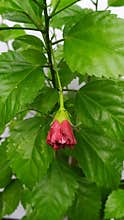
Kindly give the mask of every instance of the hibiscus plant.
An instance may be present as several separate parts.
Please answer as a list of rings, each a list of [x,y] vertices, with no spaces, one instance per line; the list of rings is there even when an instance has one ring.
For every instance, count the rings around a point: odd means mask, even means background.
[[[84,1],[72,0],[0,0],[0,14],[1,18],[0,31],[0,41],[4,42],[7,50],[0,55],[0,132],[1,136],[0,153],[0,220],[14,212],[21,202],[26,214],[21,219],[26,220],[61,220],[65,218],[69,220],[95,220],[124,219],[124,187],[122,174],[124,157],[124,83],[123,79],[124,71],[124,20],[111,13],[111,7],[124,6],[124,0],[108,0],[108,6],[99,12],[99,0],[88,0],[93,5],[93,10],[81,7]]]

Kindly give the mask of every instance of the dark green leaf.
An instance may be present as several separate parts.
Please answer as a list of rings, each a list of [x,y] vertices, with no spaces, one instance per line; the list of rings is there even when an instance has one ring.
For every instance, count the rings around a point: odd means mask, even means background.
[[[66,61],[72,71],[76,71],[82,74],[94,75],[98,77],[103,76],[109,78],[109,77],[116,78],[121,75],[123,75],[124,69],[124,61],[123,63],[124,55],[124,37],[123,32],[124,24],[124,20],[116,17],[116,15],[112,15],[109,11],[93,12],[84,10],[81,16],[79,15],[80,21],[71,27],[70,28],[67,24],[67,28],[65,28],[65,32],[64,36],[65,38],[64,53]]]
[[[53,150],[47,145],[46,144],[46,138],[48,130],[48,126],[45,119],[37,118],[30,118],[32,119],[23,120],[25,121],[16,122],[14,127],[12,128],[11,133],[10,142],[8,148],[8,157],[10,161],[12,168],[16,174],[17,176],[23,183],[32,188],[36,183],[40,181],[43,176],[45,175],[50,163],[51,163],[53,156]]]
[[[19,181],[17,180],[13,180],[4,190],[2,194],[2,216],[9,214],[11,214],[17,207],[21,198],[22,187]]]
[[[96,185],[89,182],[85,179],[84,179],[80,181],[79,189],[77,195],[76,194],[76,199],[73,206],[72,207],[70,211],[70,220],[80,220],[84,219],[89,220],[94,220],[92,219],[99,220],[100,218],[101,200],[100,190],[96,187]]]
[[[116,7],[120,6],[124,6],[124,0],[108,0],[109,7],[110,6],[118,6]]]
[[[119,189],[116,191],[114,191],[110,194],[106,203],[105,210],[105,219],[107,219],[114,218],[119,219],[123,217],[124,217],[124,190]]]
[[[107,136],[99,126],[93,126],[95,127],[91,128],[80,127],[79,131],[77,135],[77,144],[72,152],[73,156],[75,156],[79,163],[79,165],[82,169],[87,178],[92,182],[96,182],[96,184],[103,187],[108,189],[112,188],[116,188],[119,185],[120,181],[122,167],[122,163],[124,158],[124,148],[123,143],[118,142],[117,139]]]
[[[6,142],[3,142],[0,146],[0,188],[3,188],[10,182],[12,173],[11,170],[9,162],[7,158],[6,151]]]
[[[123,140],[124,136],[123,132],[124,128],[123,118],[124,106],[124,82],[117,82],[110,80],[95,80],[87,84],[77,93],[75,107],[76,115],[78,124],[82,124],[77,140],[78,140],[78,146],[74,149],[74,154],[79,162],[85,174],[90,180],[95,182],[100,185],[105,185],[107,188],[116,187],[119,183],[121,171],[122,163],[124,156],[123,147],[123,143],[118,143]]]
[[[23,56],[18,53],[13,52],[3,53],[0,57],[0,84],[1,82],[0,91],[0,118],[1,128],[10,120],[14,117],[16,113],[17,113],[28,104],[32,102],[32,101],[37,95],[39,90],[43,87],[44,83],[44,79],[41,66],[44,62],[44,58],[38,63],[32,62],[33,51],[32,50],[31,62],[29,61],[29,57],[25,54],[24,53],[25,57]],[[28,55],[28,49],[27,51],[27,55]]]
[[[36,188],[33,192],[32,197],[31,203],[34,208],[33,212],[28,215],[26,219],[44,220],[45,219],[53,220],[58,220],[63,219],[64,215],[65,215],[67,210],[71,205],[75,195],[75,192],[78,186],[76,179],[76,176],[69,167],[64,165],[61,161],[54,161],[47,175]]]
[[[54,89],[46,87],[44,87],[41,91],[40,96],[39,94],[31,105],[31,108],[37,111],[37,110],[44,113],[50,112],[55,105],[58,101],[58,92]]]
[[[81,123],[86,125],[85,126],[93,127],[99,125],[97,126],[102,126],[104,130],[105,131],[111,135],[115,136],[122,139],[124,136],[124,132],[123,134],[124,128],[124,85],[123,81],[117,82],[110,80],[95,80],[91,82],[90,82],[80,89],[81,90],[77,93],[75,107],[77,118],[77,123]]]

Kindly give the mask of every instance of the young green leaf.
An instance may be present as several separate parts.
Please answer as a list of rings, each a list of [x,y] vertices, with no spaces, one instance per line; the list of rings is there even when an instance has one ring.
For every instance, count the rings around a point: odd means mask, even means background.
[[[6,187],[3,192],[2,195],[2,216],[10,214],[16,209],[18,205],[20,200],[21,200],[22,187],[19,181],[17,180],[12,180],[12,182],[7,186]]]
[[[11,166],[13,170],[16,174],[19,179],[30,188],[32,188],[35,184],[41,180],[46,173],[47,170],[53,158],[53,151],[50,147],[46,145],[46,137],[48,129],[48,124],[45,119],[35,117],[35,118],[28,119],[23,121],[16,122],[14,127],[12,128],[11,133],[10,142],[8,146],[8,157],[10,161]]]
[[[89,183],[86,179],[82,179],[80,180],[79,189],[76,195],[76,199],[71,209],[70,210],[69,219],[72,220],[83,220],[81,219],[94,220],[92,219],[99,220],[100,218],[101,200],[101,198],[100,191],[98,187],[94,184],[90,182]]]
[[[124,0],[108,0],[109,7],[110,6],[118,6],[116,7],[120,6],[124,6]]]
[[[56,159],[49,170],[47,175],[41,182],[33,191],[31,203],[33,205],[34,209],[27,217],[26,219],[44,220],[45,219],[53,220],[58,220],[63,219],[64,215],[65,215],[68,208],[72,205],[73,199],[74,199],[76,190],[77,190],[78,184],[76,180],[76,175],[72,171],[67,165],[64,165],[62,161],[57,161]]]
[[[124,36],[123,34],[124,20],[116,17],[116,15],[112,15],[109,11],[94,12],[88,11],[87,12],[82,10],[82,15],[79,16],[80,18],[79,22],[72,25],[66,27],[64,36],[65,40],[64,49],[64,55],[67,63],[72,71],[76,71],[82,74],[94,75],[98,77],[102,77],[103,76],[107,78],[111,77],[112,78],[116,78],[121,75],[123,75],[124,67],[124,61],[123,63],[124,55]]]
[[[0,146],[0,188],[4,188],[11,180],[12,172],[10,166],[8,158],[7,160],[6,150],[7,150],[6,148],[7,142],[3,142]]]
[[[106,203],[105,208],[105,219],[117,218],[116,219],[124,218],[124,190],[120,189],[117,190],[112,192],[109,196]]]

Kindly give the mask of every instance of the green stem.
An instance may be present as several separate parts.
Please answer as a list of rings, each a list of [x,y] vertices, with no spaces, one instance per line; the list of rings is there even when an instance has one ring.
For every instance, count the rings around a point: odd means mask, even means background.
[[[93,4],[94,5],[96,6],[96,3],[92,0],[91,1]]]
[[[58,71],[58,70],[55,58],[53,50],[52,51],[52,55],[55,69],[58,83],[59,91],[60,106],[60,109],[63,110],[64,108],[64,103],[63,90],[60,78]]]
[[[60,105],[60,109],[63,110],[64,108],[64,100],[62,87],[59,75],[58,71],[56,71],[57,79],[58,81],[59,91]]]
[[[45,25],[45,34],[43,34],[44,39],[46,46],[47,52],[49,63],[51,73],[52,77],[52,80],[54,88],[56,87],[55,74],[56,74],[58,82],[59,87],[59,91],[60,105],[60,109],[64,109],[64,101],[62,87],[59,75],[57,68],[57,65],[55,60],[54,55],[52,48],[52,44],[50,40],[49,31],[49,24],[50,18],[48,14],[47,8],[47,4],[46,0],[44,0],[44,9]]]
[[[52,48],[50,39],[49,34],[49,17],[47,9],[47,4],[46,0],[43,1],[44,5],[44,9],[45,25],[45,33],[43,33],[43,37],[46,45],[46,47],[48,58],[50,70],[51,71],[52,81],[54,88],[56,88],[55,73],[55,72],[52,60],[52,53],[51,55]]]
[[[98,11],[98,0],[96,0],[96,11]]]

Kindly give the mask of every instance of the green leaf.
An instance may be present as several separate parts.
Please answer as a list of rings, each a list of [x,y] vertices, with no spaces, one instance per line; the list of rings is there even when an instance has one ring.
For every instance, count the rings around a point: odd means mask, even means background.
[[[110,80],[95,80],[91,82],[90,82],[80,89],[80,90],[77,94],[76,98],[75,107],[77,119],[77,123],[81,123],[85,125],[86,126],[92,127],[96,126],[102,126],[104,131],[113,136],[120,139],[124,138],[124,132],[123,134],[124,126],[124,85],[123,81],[117,82]]]
[[[12,173],[11,170],[9,162],[7,158],[6,151],[6,144],[8,143],[4,142],[0,145],[0,188],[4,188],[11,180]]]
[[[124,6],[124,0],[108,0],[109,7],[110,6],[118,6],[116,7],[120,6]]]
[[[43,67],[46,62],[46,58],[43,53],[40,53],[42,52],[34,49],[29,49],[27,50],[19,51],[20,54],[24,57],[26,61],[32,64],[32,65],[41,66],[41,68]]]
[[[28,49],[27,52],[27,58],[25,52],[25,57],[18,53],[14,52],[3,53],[0,57],[0,80],[1,84],[0,89],[0,123],[1,129],[8,122],[20,111],[25,108],[27,104],[31,103],[33,100],[37,95],[40,89],[43,87],[44,83],[44,79],[41,65],[43,65],[45,58],[41,59],[40,63],[34,63],[37,61],[32,61],[33,52],[32,50],[31,63],[29,60]],[[37,60],[39,60],[39,51],[38,54]]]
[[[116,218],[116,219],[124,217],[124,190],[120,189],[117,190],[112,192],[109,196],[106,203],[105,208],[105,219]]]
[[[59,63],[63,58],[63,45],[58,45],[56,49],[54,51],[54,55],[57,63],[59,64]]]
[[[15,126],[12,129],[10,135],[10,142],[8,146],[8,157],[10,161],[11,166],[13,170],[22,183],[26,184],[28,188],[29,187],[32,188],[36,183],[40,181],[43,176],[45,175],[50,163],[51,163],[53,156],[53,151],[46,143],[46,138],[48,130],[48,122],[46,122],[46,119],[38,118],[34,118],[28,119],[23,121],[15,122]]]
[[[69,6],[79,1],[80,0],[75,1],[77,0],[52,0],[51,3],[53,7],[53,8],[57,6],[56,12],[63,9],[64,8]]]
[[[36,188],[33,192],[31,202],[34,209],[32,213],[28,215],[26,219],[44,220],[45,219],[53,220],[58,220],[63,219],[64,215],[65,215],[67,210],[72,204],[75,194],[76,189],[77,191],[78,184],[76,180],[76,176],[68,166],[63,164],[65,162],[57,161],[56,159],[49,170],[47,175]]]
[[[13,48],[17,51],[21,51],[31,49],[37,50],[41,52],[43,51],[43,44],[41,40],[37,37],[32,35],[24,35],[22,36],[21,36],[15,39],[13,43]]]
[[[77,5],[72,5],[72,6],[68,8],[63,11],[62,11],[51,19],[51,26],[55,28],[61,29],[63,26],[68,25],[71,23],[71,24],[79,21],[80,20],[80,16],[82,13],[82,8],[81,8]]]
[[[0,41],[2,41],[6,42],[13,39],[22,35],[24,35],[25,31],[24,33],[24,30],[0,30]],[[0,25],[0,29],[2,27],[9,27],[5,24],[1,24],[3,25]],[[20,25],[15,25],[12,27],[20,27]]]
[[[83,126],[79,128],[79,131],[77,135],[77,145],[72,152],[72,155],[78,160],[79,164],[87,178],[92,182],[95,182],[98,186],[103,187],[108,189],[112,189],[117,187],[119,185],[121,176],[122,164],[124,156],[124,148],[123,143],[118,142],[116,138],[112,138],[104,133],[100,126],[96,126],[92,127],[94,128],[84,127]]]
[[[101,200],[100,190],[99,190],[95,184],[89,182],[85,179],[81,179],[80,182],[79,189],[76,196],[76,199],[71,209],[70,208],[70,212],[69,219],[72,220],[76,220],[76,219],[80,220],[84,219],[91,220],[96,219],[94,220],[99,220],[100,218]]]
[[[63,87],[68,85],[76,76],[76,74],[70,70],[70,69],[66,63],[66,62],[62,60],[59,64],[58,66],[59,72],[60,77],[61,81]]]
[[[51,88],[45,87],[41,90],[41,93],[39,94],[31,105],[31,109],[45,113],[50,112],[55,105],[58,101],[58,94],[56,90]]]
[[[99,185],[104,185],[109,188],[117,187],[119,183],[123,158],[124,156],[123,147],[122,141],[124,137],[123,131],[124,129],[123,117],[124,107],[124,82],[117,82],[110,80],[95,80],[90,82],[80,89],[81,90],[77,93],[75,105],[75,110],[78,124],[82,124],[79,130],[78,139],[78,145],[73,152],[77,159],[85,174],[90,180],[95,182]]]
[[[29,23],[33,23],[35,26],[40,27],[41,27],[42,23],[42,7],[39,7],[39,6],[35,1],[31,0],[12,0],[11,1],[7,0],[2,0],[0,3],[0,13],[4,15],[4,17],[10,20],[20,22]]]
[[[64,49],[64,55],[67,63],[73,72],[76,71],[82,74],[94,75],[97,77],[101,77],[103,76],[109,78],[109,77],[116,78],[121,75],[123,75],[124,69],[124,61],[123,63],[124,55],[124,38],[123,34],[124,20],[116,17],[116,15],[112,15],[109,11],[94,12],[88,11],[87,12],[82,10],[82,15],[78,17],[80,18],[79,22],[74,25],[66,27],[64,36],[65,40]]]
[[[0,192],[0,217],[2,220],[2,192]]]
[[[11,214],[17,207],[21,198],[22,188],[22,187],[19,181],[17,180],[12,180],[12,181],[4,190],[2,194],[2,216],[9,214]]]

